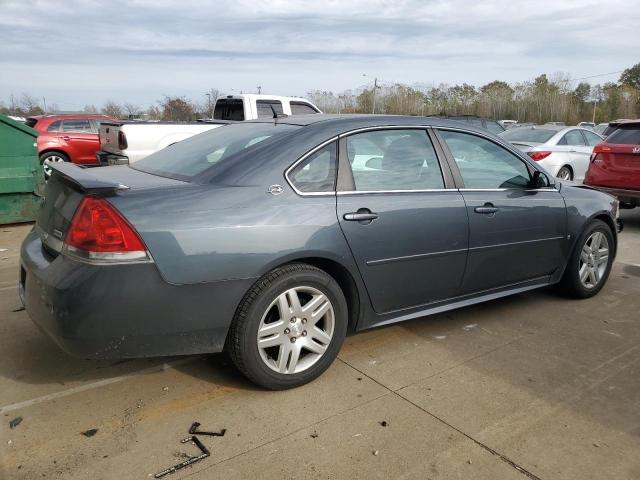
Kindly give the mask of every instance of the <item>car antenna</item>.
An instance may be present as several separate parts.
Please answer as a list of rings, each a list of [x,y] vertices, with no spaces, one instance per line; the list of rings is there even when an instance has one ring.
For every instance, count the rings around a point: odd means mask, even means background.
[[[278,118],[283,117],[287,117],[288,115],[283,113],[279,113],[277,112],[272,104],[269,105],[271,109],[273,114],[274,124],[278,124],[277,123]]]

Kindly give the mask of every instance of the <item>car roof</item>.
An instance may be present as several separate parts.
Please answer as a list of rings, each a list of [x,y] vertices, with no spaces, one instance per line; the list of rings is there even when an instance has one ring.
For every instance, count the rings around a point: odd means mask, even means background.
[[[53,120],[62,119],[73,119],[102,118],[112,118],[107,115],[101,114],[52,114],[48,115],[39,115],[27,117],[30,119],[38,119],[36,120],[49,119]]]

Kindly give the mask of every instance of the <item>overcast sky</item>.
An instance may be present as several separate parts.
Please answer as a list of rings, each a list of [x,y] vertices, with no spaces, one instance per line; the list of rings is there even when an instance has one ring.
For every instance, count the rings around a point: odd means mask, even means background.
[[[520,0],[308,1],[104,0],[0,0],[0,100],[7,102],[10,94],[28,93],[45,98],[63,109],[80,109],[86,104],[101,105],[108,99],[148,106],[165,94],[183,95],[202,102],[208,88],[217,88],[226,93],[254,92],[259,84],[264,93],[303,95],[311,89],[342,90],[361,87],[377,76],[385,82],[400,82],[408,84],[470,83],[478,86],[496,79],[512,82],[530,80],[540,73],[567,72],[574,78],[618,71],[640,62],[640,0],[615,1]],[[619,74],[589,79],[592,83],[617,80]]]

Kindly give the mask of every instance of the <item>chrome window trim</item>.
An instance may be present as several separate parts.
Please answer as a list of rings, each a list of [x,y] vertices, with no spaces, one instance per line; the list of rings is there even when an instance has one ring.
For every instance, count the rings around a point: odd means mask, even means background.
[[[338,191],[337,194],[339,196],[349,195],[370,194],[400,193],[418,193],[441,192],[457,192],[457,189],[421,189],[419,190],[379,190],[357,191]]]

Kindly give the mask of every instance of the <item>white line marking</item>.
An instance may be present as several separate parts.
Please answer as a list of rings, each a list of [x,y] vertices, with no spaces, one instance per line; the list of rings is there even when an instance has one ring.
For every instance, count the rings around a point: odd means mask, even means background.
[[[32,406],[44,402],[57,399],[96,388],[98,388],[125,380],[138,376],[153,373],[164,371],[177,366],[195,361],[202,357],[187,357],[174,361],[165,363],[130,373],[126,375],[115,377],[105,379],[87,384],[77,386],[69,389],[20,402],[4,406],[0,408],[0,414]]]

